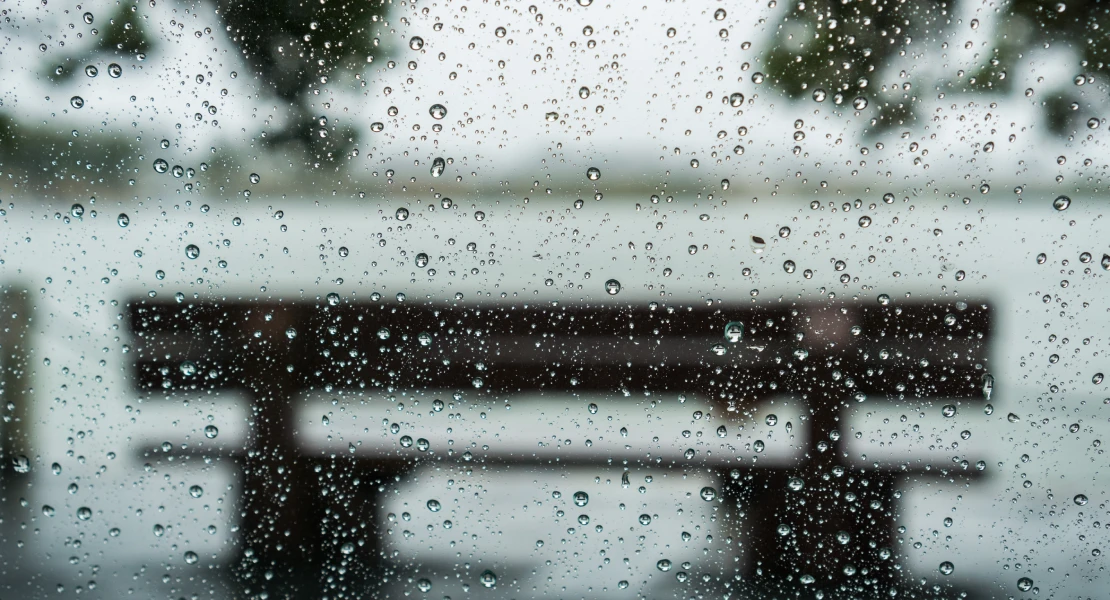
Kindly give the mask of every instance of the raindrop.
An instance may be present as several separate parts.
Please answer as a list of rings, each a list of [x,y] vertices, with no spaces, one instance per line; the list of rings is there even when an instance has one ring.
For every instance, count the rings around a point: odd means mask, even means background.
[[[812,96],[813,100],[818,102],[822,102],[826,100],[827,94],[825,90],[819,88],[814,91]]]
[[[402,207],[395,210],[395,218],[399,221],[404,221],[408,219],[409,213],[408,209]]]
[[[778,233],[780,237],[785,239],[789,237],[791,233],[791,228],[784,226],[780,228]]]
[[[796,268],[795,262],[791,260],[787,260],[783,263],[783,267],[786,273],[793,273]]]
[[[128,226],[130,221],[129,216],[125,213],[120,213],[117,218],[117,223],[122,229]]]
[[[717,491],[714,487],[707,486],[700,489],[700,495],[702,499],[708,502],[716,499],[717,495]]]
[[[940,573],[944,575],[951,575],[954,571],[954,564],[949,561],[945,561],[939,564],[939,569]]]
[[[577,491],[573,496],[573,501],[575,505],[579,507],[583,507],[587,505],[589,501],[589,497],[587,493],[583,491]]]
[[[485,570],[479,577],[479,581],[484,587],[488,588],[492,588],[496,586],[497,580],[496,576],[493,572],[489,570]]]
[[[1061,211],[1066,210],[1070,206],[1071,200],[1068,196],[1064,195],[1059,195],[1053,202],[1053,206],[1057,211]]]
[[[1097,129],[1100,125],[1100,120],[1097,118],[1091,118],[1087,121],[1087,125],[1089,129]],[[75,107],[78,108],[80,107]]]
[[[600,179],[601,173],[599,169],[595,167],[591,167],[587,169],[586,175],[588,179],[592,181],[596,181]]]
[[[740,322],[729,322],[725,327],[725,337],[728,342],[735,343],[741,341],[744,331],[744,325]]]
[[[1092,383],[1095,385],[1101,385],[1104,380],[1104,374],[1100,372],[1092,375]]]
[[[729,104],[733,107],[738,107],[742,105],[745,99],[745,97],[742,93],[736,92],[729,95]]]
[[[718,8],[713,15],[715,20],[720,21],[724,19],[727,15],[726,11],[722,8]]]
[[[446,115],[447,111],[446,107],[441,104],[434,104],[429,108],[429,113],[434,119],[439,120],[443,119]]]
[[[646,526],[650,525],[652,519],[649,514],[644,513],[638,517],[638,521],[641,525]]]
[[[868,105],[868,100],[861,96],[853,99],[853,107],[857,110],[861,110],[865,109]]]
[[[122,73],[122,68],[119,64],[115,63],[110,63],[108,67],[108,72],[109,76],[113,78],[117,78],[121,77]]]
[[[1025,592],[1030,591],[1034,584],[1033,580],[1027,577],[1023,577],[1017,580],[1017,587],[1020,591]]]
[[[432,165],[430,170],[430,174],[434,177],[440,177],[444,173],[446,166],[446,161],[442,157],[438,157],[433,160]]]
[[[766,247],[766,241],[762,237],[754,235],[750,237],[750,244],[751,248],[754,253],[759,254],[763,252]]]
[[[858,222],[859,227],[863,228],[867,228],[871,225],[872,221],[871,217],[865,215],[860,217]]]
[[[658,570],[664,572],[671,570],[672,566],[672,562],[667,559],[660,559],[656,565]]]
[[[219,432],[217,426],[209,424],[204,428],[204,432],[205,436],[209,439],[215,439],[218,435]]]
[[[1074,496],[1073,500],[1076,505],[1082,506],[1088,504],[1088,498],[1083,494],[1078,494]]]
[[[189,488],[189,493],[191,497],[195,498],[199,498],[203,496],[204,491],[202,487],[198,485],[194,485]]]
[[[989,373],[984,373],[981,378],[981,390],[985,400],[990,401],[994,385],[994,377]]]
[[[414,36],[410,38],[409,45],[410,49],[414,50],[418,50],[422,49],[424,45],[424,40],[418,36]]]
[[[153,167],[156,172],[161,173],[166,173],[169,169],[169,165],[167,161],[163,159],[159,158],[153,162]]]
[[[441,504],[438,500],[434,499],[429,499],[426,504],[427,508],[432,512],[439,512],[442,508]]]
[[[85,102],[83,98],[75,95],[75,96],[71,97],[70,102],[71,106],[76,109],[80,109],[84,106]]]
[[[474,216],[475,220],[480,222],[485,220],[486,214],[482,211],[475,211]]]
[[[186,256],[190,259],[196,259],[200,256],[200,251],[199,247],[193,244],[186,245],[185,252]]]
[[[87,65],[84,70],[85,74],[92,79],[98,75],[98,69],[92,65]]]
[[[794,491],[798,491],[802,490],[804,486],[804,482],[801,478],[797,477],[791,477],[788,481],[787,485],[790,490]]]
[[[618,294],[621,290],[621,285],[619,281],[615,279],[609,279],[605,284],[605,289],[608,295],[614,296]]]
[[[587,99],[590,95],[590,90],[585,85],[578,90],[579,97],[583,99]]]
[[[79,203],[76,203],[71,206],[70,212],[71,216],[77,218],[81,218],[86,210],[83,205]]]

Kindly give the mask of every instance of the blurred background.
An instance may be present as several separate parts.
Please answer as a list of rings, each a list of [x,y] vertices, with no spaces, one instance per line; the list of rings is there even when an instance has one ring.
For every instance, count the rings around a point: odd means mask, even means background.
[[[1110,539],[1106,460],[1107,228],[1108,9],[1100,2],[522,2],[8,2],[0,4],[0,223],[0,393],[3,397],[0,586],[5,597],[295,598],[894,597],[937,598],[1100,597]]]

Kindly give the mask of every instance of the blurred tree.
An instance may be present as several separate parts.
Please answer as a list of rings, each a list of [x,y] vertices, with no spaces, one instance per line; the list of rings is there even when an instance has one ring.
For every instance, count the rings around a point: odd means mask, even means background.
[[[917,92],[896,86],[885,93],[872,84],[881,78],[888,82],[890,74],[880,72],[884,69],[896,69],[905,62],[897,59],[912,54],[914,40],[942,40],[945,30],[958,26],[976,28],[978,23],[953,23],[953,4],[940,0],[913,2],[906,0],[801,0],[786,12],[766,61],[765,79],[793,98],[809,96],[848,105],[861,96],[878,109],[872,133],[911,122]],[[981,59],[984,63],[963,78],[952,75],[958,91],[1010,91],[1013,78],[1006,75],[1029,67],[1019,62],[1033,50],[1061,43],[1077,51],[1087,72],[1110,73],[1110,38],[1104,33],[1110,24],[1110,4],[1096,0],[1060,1],[1014,0],[1001,8],[992,47]],[[1056,134],[1076,125],[1073,117],[1059,112],[1079,105],[1076,90],[1044,90],[1046,121]]]
[[[337,131],[322,117],[311,114],[308,99],[313,89],[324,84],[334,71],[366,65],[378,42],[371,32],[373,22],[380,21],[388,8],[384,0],[348,0],[337,2],[318,2],[306,0],[274,0],[256,3],[237,0],[217,0],[217,10],[226,23],[228,32],[256,74],[292,111],[294,117],[286,129],[268,137],[270,143],[301,141],[307,143],[317,158],[330,158],[354,142],[354,131],[348,128]]]

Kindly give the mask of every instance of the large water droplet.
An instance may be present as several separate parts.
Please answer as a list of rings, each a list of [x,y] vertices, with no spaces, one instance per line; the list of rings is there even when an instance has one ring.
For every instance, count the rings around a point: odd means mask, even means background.
[[[954,571],[954,564],[949,561],[941,562],[938,569],[941,574],[946,575],[951,575]]]
[[[587,169],[586,175],[588,179],[592,181],[600,180],[601,174],[599,169],[595,167],[591,167]]]
[[[71,96],[70,102],[71,106],[76,109],[79,109],[83,107],[85,103],[84,99],[80,96]]]
[[[484,587],[488,588],[492,588],[496,586],[497,581],[497,577],[493,572],[489,570],[485,570],[479,577],[479,581]]]
[[[424,41],[421,37],[417,36],[412,36],[409,41],[409,47],[413,50],[418,50],[422,49],[424,45]]]
[[[619,281],[615,279],[609,279],[605,284],[605,290],[608,295],[617,295],[621,290],[621,285]]]
[[[1027,577],[1023,577],[1018,579],[1017,583],[1017,587],[1020,591],[1025,592],[1030,591],[1033,587],[1034,584],[1033,580]]]
[[[429,113],[434,119],[439,120],[444,119],[447,113],[447,110],[445,106],[441,104],[434,104],[429,108]]]
[[[583,491],[577,491],[573,496],[573,501],[575,505],[579,507],[583,507],[587,505],[589,500],[589,497],[587,493]]]
[[[1065,195],[1059,195],[1053,202],[1053,206],[1057,211],[1061,211],[1065,210],[1069,207],[1071,203],[1071,199]]]
[[[725,337],[728,342],[735,343],[741,341],[744,331],[744,325],[740,322],[728,322],[725,327]]]
[[[433,160],[431,168],[430,173],[433,177],[440,177],[445,170],[446,166],[446,161],[442,157],[438,157]]]
[[[200,251],[199,247],[193,244],[186,245],[185,252],[186,256],[190,259],[197,259],[200,255]]]

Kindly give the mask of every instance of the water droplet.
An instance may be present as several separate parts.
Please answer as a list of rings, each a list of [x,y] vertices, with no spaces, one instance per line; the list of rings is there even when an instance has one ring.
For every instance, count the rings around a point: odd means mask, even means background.
[[[744,331],[744,325],[740,322],[728,322],[725,327],[725,337],[728,342],[735,343],[741,341]]]
[[[30,459],[26,455],[19,455],[12,458],[13,470],[17,473],[25,474],[31,471]]]
[[[853,107],[857,110],[861,110],[865,109],[868,105],[868,100],[861,96],[853,99]]]
[[[418,579],[417,585],[418,589],[423,593],[428,593],[432,588],[432,583],[429,579],[425,578]]]
[[[214,425],[208,424],[210,425],[205,426],[204,431],[205,436],[209,439],[214,439],[218,436],[219,432],[218,428]]]
[[[1053,206],[1057,211],[1061,211],[1065,210],[1070,206],[1071,200],[1068,196],[1064,195],[1060,195],[1053,202]]]
[[[91,509],[87,507],[79,507],[76,513],[77,517],[81,520],[87,521],[87,520],[91,519],[92,513]]]
[[[621,285],[619,281],[615,279],[609,279],[605,284],[605,290],[608,295],[617,295],[621,290]]]
[[[664,572],[671,570],[672,566],[672,562],[667,559],[662,559],[658,561],[656,565],[658,570]]]
[[[417,36],[413,36],[409,41],[409,45],[410,49],[414,50],[418,50],[422,49],[424,45],[424,41],[421,37]]]
[[[199,498],[203,496],[204,491],[202,487],[198,485],[194,485],[189,488],[189,494],[194,498]]]
[[[674,38],[677,32],[675,28],[671,27],[666,30],[666,34],[668,38]]]
[[[89,65],[85,67],[84,71],[87,76],[94,79],[98,74],[98,68],[92,65]]]
[[[595,181],[600,179],[601,173],[599,169],[595,167],[591,167],[587,169],[586,173],[588,180]]]
[[[724,19],[727,15],[726,11],[722,8],[720,8],[715,11],[713,16],[715,20],[720,21]]]
[[[579,507],[583,507],[587,505],[589,501],[589,497],[587,493],[583,491],[577,491],[573,496],[573,501],[575,505]]]
[[[195,375],[197,371],[197,367],[192,361],[186,360],[179,365],[179,369],[182,374],[187,377],[191,377]]]
[[[729,95],[729,102],[730,106],[735,107],[740,107],[743,103],[745,99],[744,93],[735,92]]]
[[[169,165],[167,161],[163,159],[159,158],[153,162],[153,167],[156,172],[161,173],[166,173],[169,169]]]
[[[780,228],[778,233],[781,238],[790,238],[791,230],[788,226],[784,226]]]
[[[644,513],[638,517],[638,521],[641,525],[646,526],[650,525],[652,519],[649,514]]]
[[[71,206],[70,213],[74,218],[81,218],[85,211],[84,205],[76,203]]]
[[[433,160],[432,165],[430,170],[430,174],[434,177],[440,177],[444,173],[446,166],[446,161],[442,157],[438,157]]]
[[[130,220],[128,215],[125,213],[120,213],[117,218],[117,224],[122,228],[126,228],[129,224]]]
[[[474,214],[474,218],[475,220],[480,222],[485,220],[486,216],[484,212],[482,211],[476,211]]]
[[[434,499],[429,499],[426,504],[427,508],[432,512],[439,512],[442,508],[441,504],[438,500]]]
[[[492,588],[496,586],[497,581],[497,577],[493,572],[489,570],[485,570],[479,577],[479,581],[484,587],[488,588]]]
[[[55,514],[55,510],[52,506],[48,505],[42,505],[42,511],[43,515],[47,517],[53,517]]]
[[[186,256],[190,259],[197,259],[200,255],[200,251],[199,247],[193,244],[186,245],[185,252]]]
[[[1100,372],[1092,375],[1092,383],[1095,385],[1101,385],[1104,380],[1104,374]]]
[[[122,73],[122,68],[119,64],[115,63],[110,63],[108,67],[108,72],[109,76],[113,78],[117,78],[121,77]]]
[[[981,378],[981,390],[985,400],[990,401],[994,385],[994,377],[989,373],[984,373]]]
[[[199,556],[195,552],[191,551],[186,551],[184,554],[184,559],[187,564],[194,564],[198,562]]]
[[[79,109],[83,107],[85,103],[84,99],[80,96],[71,96],[70,102],[71,106],[76,109]]]
[[[787,483],[788,488],[793,491],[801,491],[804,487],[804,480],[798,477],[791,477]]]
[[[944,575],[951,575],[954,571],[954,564],[949,561],[945,561],[939,564],[939,569],[940,573]]]
[[[762,237],[754,235],[750,237],[750,247],[754,253],[759,254],[763,252],[766,247],[766,241]]]
[[[408,209],[402,207],[395,210],[395,218],[399,221],[404,221],[408,219],[409,213]]]
[[[816,102],[821,102],[825,101],[827,97],[827,93],[824,89],[818,88],[813,92],[812,97]]]
[[[884,293],[885,294],[880,294],[877,298],[878,303],[882,306],[887,306],[891,304],[891,299],[889,295]]]
[[[1100,263],[1103,269],[1110,271],[1110,254],[1104,254],[1101,259]]]
[[[783,263],[783,267],[786,273],[793,273],[796,269],[796,264],[791,260],[787,260]]]
[[[700,495],[702,499],[708,502],[716,499],[717,495],[717,491],[714,487],[707,486],[700,489]]]
[[[446,115],[447,111],[446,107],[441,104],[434,104],[429,108],[429,113],[434,119],[439,120],[443,119]]]
[[[1031,590],[1034,584],[1033,580],[1027,577],[1023,577],[1018,579],[1017,583],[1017,587],[1019,591],[1026,592]]]
[[[858,222],[859,227],[863,228],[867,228],[871,225],[872,221],[871,217],[865,215],[860,217]]]
[[[941,411],[943,416],[949,418],[954,417],[957,412],[956,405],[948,404],[943,406]]]
[[[1087,125],[1089,129],[1097,129],[1100,125],[1100,120],[1097,118],[1091,118],[1087,121]]]
[[[93,24],[94,20],[94,16],[93,14],[89,12],[85,12],[83,15],[83,19],[86,24]]]
[[[590,91],[588,87],[584,86],[579,88],[578,93],[579,97],[583,99],[587,99],[590,95]]]

